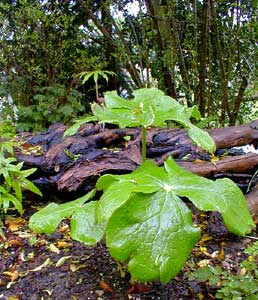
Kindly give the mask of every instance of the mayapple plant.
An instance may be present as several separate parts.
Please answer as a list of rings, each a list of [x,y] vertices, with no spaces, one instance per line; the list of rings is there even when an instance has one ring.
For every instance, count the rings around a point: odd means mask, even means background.
[[[74,135],[84,122],[97,121],[115,124],[122,128],[129,127],[142,127],[142,160],[146,161],[146,134],[147,128],[155,126],[158,127],[166,127],[166,121],[171,120],[178,123],[187,129],[189,137],[201,147],[209,152],[213,153],[217,149],[214,142],[207,132],[200,129],[191,123],[190,118],[192,117],[196,119],[200,118],[199,112],[196,106],[190,108],[186,108],[181,105],[175,100],[168,96],[165,96],[163,92],[154,88],[145,88],[134,91],[135,98],[132,100],[126,100],[117,95],[114,91],[105,93],[105,105],[103,106],[93,103],[91,107],[92,108],[93,116],[88,116],[79,120],[65,132],[65,136]]]
[[[121,127],[142,127],[142,164],[132,173],[124,175],[104,175],[99,178],[96,184],[96,188],[84,196],[68,203],[60,204],[51,203],[31,217],[29,227],[39,233],[53,233],[63,218],[70,217],[71,237],[89,245],[93,245],[104,238],[112,257],[119,262],[127,263],[132,279],[144,282],[160,279],[162,283],[166,283],[178,273],[184,265],[195,244],[200,238],[200,229],[192,223],[192,213],[181,197],[187,198],[199,209],[203,211],[219,211],[222,215],[228,230],[235,234],[242,236],[252,230],[254,223],[249,213],[245,199],[240,189],[230,179],[220,179],[213,181],[194,174],[177,165],[171,157],[160,167],[150,160],[146,160],[146,129],[151,126],[165,126],[167,120],[172,120],[184,126],[192,140],[212,154],[215,150],[215,143],[208,134],[191,123],[189,118],[198,116],[197,108],[185,108],[159,90],[155,89],[141,89],[134,92],[135,99],[131,100],[126,100],[120,97],[114,92],[105,93],[105,106],[93,104],[92,109],[94,116],[79,121],[65,133],[70,134],[74,133],[83,122],[95,119],[99,121],[117,124]],[[104,192],[98,201],[94,198],[96,190]]]

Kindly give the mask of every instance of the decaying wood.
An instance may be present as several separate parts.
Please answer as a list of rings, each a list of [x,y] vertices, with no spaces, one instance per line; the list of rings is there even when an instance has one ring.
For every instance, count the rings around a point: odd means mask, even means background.
[[[98,177],[103,174],[108,173],[118,174],[132,172],[141,162],[140,146],[141,136],[140,128],[132,129],[107,128],[103,129],[101,125],[86,124],[81,127],[77,135],[71,137],[63,138],[63,134],[66,128],[63,124],[55,124],[46,132],[33,135],[29,134],[22,134],[25,140],[23,150],[17,154],[18,160],[24,161],[24,167],[37,167],[38,170],[33,179],[43,190],[63,192],[67,194],[82,193],[91,189],[95,184]],[[209,178],[232,177],[240,187],[247,187],[248,183],[258,167],[258,154],[252,153],[245,153],[232,147],[251,144],[258,148],[258,120],[245,125],[209,130],[210,135],[214,138],[217,148],[216,157],[212,158],[189,139],[185,129],[153,128],[147,131],[147,156],[160,166],[171,155],[181,166],[192,172]],[[40,145],[41,150],[34,152],[30,150]],[[257,200],[253,200],[256,205],[250,204],[257,212]],[[244,174],[244,179],[240,176]]]
[[[256,224],[257,223],[258,225],[258,183],[252,190],[249,194],[246,195],[247,205],[248,203],[249,210]]]
[[[224,174],[232,172],[237,173],[242,173],[247,170],[251,170],[258,166],[258,155],[254,153],[248,153],[242,155],[234,156],[230,156],[222,158],[217,161],[216,160],[211,162],[209,161],[185,162],[181,161],[177,163],[184,168],[192,172],[201,176],[208,177],[218,174]]]

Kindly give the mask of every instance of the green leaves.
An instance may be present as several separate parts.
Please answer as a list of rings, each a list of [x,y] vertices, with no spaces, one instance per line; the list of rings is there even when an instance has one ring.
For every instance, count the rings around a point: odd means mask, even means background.
[[[4,151],[7,150],[11,155],[13,152],[13,146],[10,142],[7,147],[0,147],[0,174],[3,178],[3,181],[0,185],[0,208],[2,208],[5,213],[9,208],[11,202],[21,215],[23,213],[22,204],[22,193],[23,189],[29,190],[39,195],[42,195],[39,189],[29,180],[26,178],[37,170],[33,168],[26,170],[22,170],[23,163],[21,162],[16,164],[16,158],[12,157],[5,158]]]
[[[215,152],[216,148],[215,143],[208,133],[200,129],[191,123],[190,118],[200,119],[200,114],[195,106],[191,108],[185,108],[172,98],[165,96],[163,92],[154,88],[144,88],[134,91],[133,95],[136,97],[130,101],[119,97],[116,91],[108,92],[105,95],[105,105],[101,106],[95,103],[91,106],[93,114],[78,121],[70,128],[65,131],[64,135],[67,136],[77,133],[76,132],[83,123],[97,120],[100,122],[116,124],[123,128],[126,127],[142,127],[142,162],[146,161],[146,131],[148,127],[154,126],[165,127],[167,121],[172,120],[185,127],[190,138],[199,146],[211,153]],[[87,79],[95,73],[85,73],[83,76]]]
[[[80,198],[73,201],[58,205],[59,204],[51,203],[41,210],[33,215],[30,219],[29,226],[31,229],[39,233],[43,232],[49,234],[53,233],[56,229],[60,222],[65,218],[71,217],[71,237],[76,240],[92,245],[99,241],[103,235],[103,231],[102,226],[96,224],[95,219],[95,210],[96,202],[87,203],[90,199],[94,197],[96,191],[92,190],[91,192]]]
[[[200,230],[192,225],[192,221],[191,212],[183,202],[174,194],[162,189],[157,192],[150,194],[144,194],[138,193],[131,196],[127,202],[115,211],[108,222],[106,234],[107,244],[111,254],[114,258],[121,261],[125,261],[129,260],[128,267],[133,279],[145,282],[159,278],[162,282],[166,283],[178,273],[183,266],[191,251],[195,243],[199,240],[200,234]]]
[[[190,199],[198,209],[206,211],[218,211],[222,214],[225,224],[230,231],[238,235],[242,235],[242,236],[251,231],[254,224],[249,212],[245,199],[240,189],[229,179],[220,179],[213,181],[200,177],[185,170],[177,165],[172,159],[168,159],[165,163],[165,168],[168,173],[170,183],[171,183],[176,194],[182,197],[186,197]]]
[[[179,272],[190,254],[193,247],[200,237],[200,229],[192,224],[192,216],[190,210],[180,197],[186,197],[193,202],[198,209],[206,211],[215,210],[221,213],[229,230],[238,235],[244,235],[250,232],[254,226],[244,198],[239,188],[231,181],[227,179],[221,179],[213,181],[195,175],[185,170],[176,164],[170,157],[162,167],[158,167],[151,161],[147,161],[130,174],[124,175],[104,175],[97,181],[97,190],[103,190],[103,194],[98,202],[96,201],[89,202],[94,195],[95,191],[81,198],[71,202],[59,205],[52,203],[31,217],[30,224],[31,229],[40,232],[52,233],[63,218],[71,216],[71,237],[88,244],[94,244],[105,235],[107,245],[111,254],[116,260],[128,263],[128,268],[133,279],[145,282],[151,280],[160,279],[163,283],[167,282]]]
[[[84,117],[75,121],[75,123],[65,131],[64,136],[69,136],[73,135],[77,132],[81,125],[88,122],[97,121],[97,118],[94,116],[88,116]]]
[[[207,132],[200,129],[191,123],[190,118],[199,118],[200,116],[196,107],[190,108],[185,108],[175,100],[167,96],[165,96],[163,92],[154,88],[145,88],[133,91],[134,99],[130,100],[127,100],[117,95],[115,91],[105,93],[105,105],[101,106],[95,103],[92,106],[92,112],[98,121],[116,124],[123,128],[126,127],[142,127],[147,128],[153,126],[166,127],[166,121],[172,120],[186,128],[190,138],[201,147],[209,152],[213,153],[216,148],[214,142]],[[73,129],[65,132],[65,135],[70,135],[75,133],[75,131],[83,123],[83,120],[77,123],[77,127],[73,126]],[[92,121],[90,118],[84,120],[84,122]]]
[[[83,84],[88,81],[90,77],[93,77],[95,84],[97,84],[99,78],[102,77],[108,82],[108,76],[115,76],[116,74],[114,72],[105,70],[96,70],[92,71],[88,71],[82,72],[81,71],[80,76],[83,80],[82,79],[82,84]]]
[[[104,189],[104,193],[99,202],[96,212],[97,220],[106,225],[106,239],[111,255],[116,259],[122,261],[128,261],[128,268],[133,278],[142,281],[147,281],[159,278],[164,283],[176,275],[183,266],[195,243],[199,238],[199,230],[191,224],[191,212],[178,196],[186,197],[194,203],[197,208],[206,211],[215,210],[221,213],[229,230],[238,235],[244,235],[252,230],[254,224],[251,218],[243,195],[238,187],[231,181],[227,179],[212,181],[193,174],[178,166],[170,157],[165,163],[164,167],[157,167],[152,161],[147,161],[134,172],[128,175],[119,176],[105,175],[98,182],[97,187]]]

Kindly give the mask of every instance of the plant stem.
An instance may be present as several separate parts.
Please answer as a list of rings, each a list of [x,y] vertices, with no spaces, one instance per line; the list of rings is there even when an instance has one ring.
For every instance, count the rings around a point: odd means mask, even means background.
[[[97,102],[99,97],[98,83],[96,80],[95,84],[96,98]]]
[[[141,152],[142,156],[142,162],[143,164],[146,160],[146,139],[147,131],[146,127],[143,126],[142,129],[142,142],[141,140],[142,146],[141,151],[142,153]]]

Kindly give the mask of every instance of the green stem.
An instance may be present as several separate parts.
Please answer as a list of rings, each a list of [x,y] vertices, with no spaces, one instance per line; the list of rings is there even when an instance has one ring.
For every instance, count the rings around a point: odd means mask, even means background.
[[[146,127],[142,127],[142,148],[141,150],[142,154],[141,152],[142,156],[142,162],[143,164],[146,160],[146,139],[147,131]]]
[[[96,98],[97,102],[98,101],[99,95],[98,83],[96,80],[95,84]]]

